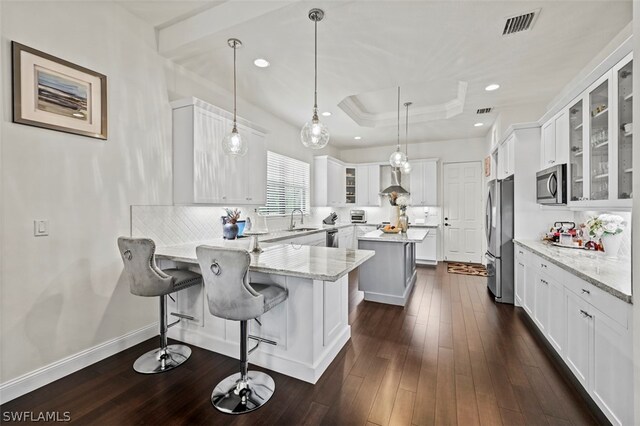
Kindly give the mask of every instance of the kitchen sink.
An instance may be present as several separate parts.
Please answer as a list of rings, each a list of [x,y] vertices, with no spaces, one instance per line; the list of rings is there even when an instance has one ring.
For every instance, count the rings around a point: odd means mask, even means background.
[[[290,231],[295,232],[309,231],[313,231],[320,230],[320,228],[310,227],[297,227],[292,229],[288,230]]]

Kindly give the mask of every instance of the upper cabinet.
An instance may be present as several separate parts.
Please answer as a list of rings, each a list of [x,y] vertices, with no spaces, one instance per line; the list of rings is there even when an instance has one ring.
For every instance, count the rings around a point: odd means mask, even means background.
[[[541,169],[560,163],[568,163],[568,178],[569,206],[602,208],[607,207],[630,207],[632,194],[632,139],[633,135],[632,120],[632,55],[630,54],[613,68],[599,78],[586,90],[559,113],[543,125],[541,141]]]
[[[409,176],[409,187],[412,206],[437,206],[437,160],[417,160],[411,162],[412,170]]]
[[[356,166],[356,191],[355,195],[356,201],[356,205],[361,207],[370,206],[380,206],[381,202],[380,191],[380,165],[376,164],[361,164]]]
[[[515,163],[514,159],[515,147],[515,135],[512,135],[500,144],[497,150],[497,168],[496,173],[497,179],[504,179],[514,174],[514,167]]]
[[[223,110],[198,99],[193,98],[186,100],[173,102],[173,192],[174,204],[195,204],[199,203],[235,205],[263,205],[266,201],[266,157],[265,134],[261,129],[243,120],[237,125],[241,137],[248,141],[249,149],[246,157],[232,157],[225,154],[222,147],[222,140],[232,127],[231,114]]]
[[[541,144],[541,162],[540,169],[544,169],[557,164],[567,163],[567,153],[569,145],[569,129],[568,122],[569,118],[565,109],[546,122],[542,127]]]
[[[314,177],[312,198],[314,206],[323,207],[321,206],[340,207],[345,206],[346,194],[346,169],[343,163],[336,159],[328,156],[319,156],[314,158]]]

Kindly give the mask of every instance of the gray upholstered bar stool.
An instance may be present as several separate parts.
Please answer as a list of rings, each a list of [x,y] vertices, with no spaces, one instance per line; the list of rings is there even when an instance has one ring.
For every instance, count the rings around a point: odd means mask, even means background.
[[[159,297],[160,307],[160,348],[145,353],[136,360],[133,367],[135,371],[145,374],[159,373],[170,370],[180,365],[188,359],[191,354],[191,350],[188,346],[177,344],[167,345],[167,338],[166,334],[169,327],[176,324],[180,319],[172,324],[168,324],[167,317],[167,295],[194,285],[202,284],[202,276],[189,270],[175,269],[168,269],[162,270],[157,267],[155,261],[155,244],[152,239],[119,237],[117,242],[124,265],[124,274],[130,285],[130,292],[135,295],[149,297]]]
[[[206,289],[209,308],[212,315],[229,320],[240,321],[240,372],[227,377],[216,386],[211,396],[211,402],[218,410],[230,414],[240,414],[252,411],[265,404],[275,392],[275,383],[269,375],[255,371],[248,371],[248,354],[256,348],[260,342],[275,344],[275,342],[248,335],[248,321],[259,317],[280,303],[286,300],[288,296],[287,290],[279,286],[266,284],[250,283],[248,270],[250,263],[250,256],[247,250],[199,246],[195,249]],[[258,341],[257,345],[250,351],[246,350],[249,337]]]

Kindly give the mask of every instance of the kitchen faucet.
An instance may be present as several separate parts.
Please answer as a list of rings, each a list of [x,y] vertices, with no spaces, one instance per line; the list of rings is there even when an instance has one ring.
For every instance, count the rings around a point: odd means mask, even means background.
[[[297,208],[298,209],[293,209],[291,213],[291,218],[289,230],[293,230],[295,227],[295,223],[293,219],[294,218],[294,214],[297,210],[298,211],[300,212],[301,220],[300,224],[304,224],[304,219],[303,212],[301,209]]]

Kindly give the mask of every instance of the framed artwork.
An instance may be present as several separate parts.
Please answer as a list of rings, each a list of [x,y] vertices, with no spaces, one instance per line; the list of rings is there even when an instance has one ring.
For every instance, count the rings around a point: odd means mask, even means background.
[[[491,174],[491,157],[490,155],[484,158],[484,173],[486,177],[489,177]]]
[[[107,139],[107,79],[104,75],[13,41],[12,40],[13,104],[13,122],[96,138]]]

